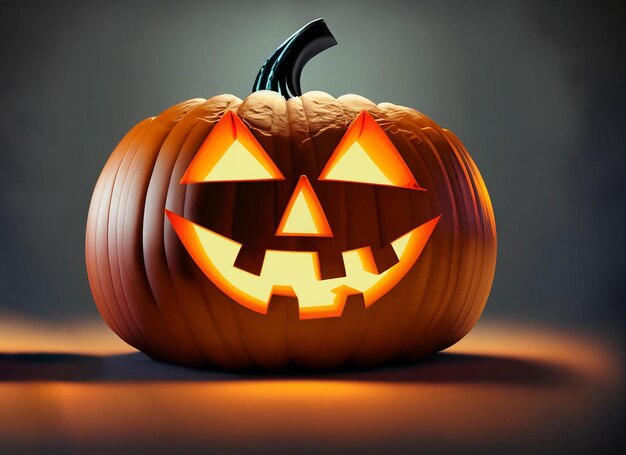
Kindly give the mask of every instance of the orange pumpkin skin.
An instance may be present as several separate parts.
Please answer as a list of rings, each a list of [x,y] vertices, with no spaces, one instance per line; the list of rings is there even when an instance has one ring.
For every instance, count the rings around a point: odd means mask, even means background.
[[[355,94],[334,98],[324,92],[312,92],[286,100],[276,92],[258,91],[241,100],[231,95],[185,101],[136,125],[123,138],[107,162],[94,190],[87,221],[86,259],[89,282],[100,314],[116,335],[153,358],[190,366],[233,370],[297,368],[329,369],[344,365],[370,367],[396,361],[413,361],[444,349],[461,339],[476,323],[486,303],[494,275],[496,256],[496,233],[494,215],[486,187],[474,162],[456,136],[413,109],[386,103],[377,104]],[[266,315],[247,309],[223,293],[195,264],[165,214],[165,209],[240,241],[248,251],[242,267],[255,268],[266,248],[275,247],[273,234],[300,175],[308,175],[335,234],[332,241],[291,237],[284,240],[283,248],[296,251],[319,250],[322,278],[341,274],[336,258],[347,249],[371,245],[378,263],[385,263],[384,247],[401,233],[435,217],[442,215],[418,260],[398,284],[366,309],[361,295],[349,295],[341,316],[300,320],[297,298],[273,296]],[[425,191],[343,182],[318,182],[318,175],[352,121],[365,109],[383,129]],[[285,181],[184,184],[179,183],[200,146],[220,118],[230,109],[238,115],[284,174]]]

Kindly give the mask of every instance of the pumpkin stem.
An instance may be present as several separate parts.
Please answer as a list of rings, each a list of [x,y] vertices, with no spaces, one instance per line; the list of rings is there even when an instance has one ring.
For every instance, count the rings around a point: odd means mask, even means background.
[[[256,77],[253,87],[253,91],[264,90],[271,90],[279,93],[287,99],[302,95],[300,84],[300,78],[303,67],[309,60],[319,53],[337,44],[336,40],[321,17],[307,24],[296,32],[277,48],[261,67]]]

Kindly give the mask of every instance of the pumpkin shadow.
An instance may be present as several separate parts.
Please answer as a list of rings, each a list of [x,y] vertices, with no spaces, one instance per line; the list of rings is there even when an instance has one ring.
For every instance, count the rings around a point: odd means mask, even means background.
[[[0,382],[41,382],[50,381],[83,382],[203,382],[250,380],[289,380],[308,379],[336,381],[403,383],[440,383],[511,384],[545,386],[561,386],[577,382],[581,379],[579,374],[562,366],[545,362],[515,357],[454,353],[439,353],[417,363],[406,365],[399,365],[371,370],[344,369],[330,373],[312,373],[308,371],[292,370],[283,373],[251,372],[243,374],[206,370],[197,370],[154,361],[141,352],[127,354],[103,356],[64,353],[0,353]]]

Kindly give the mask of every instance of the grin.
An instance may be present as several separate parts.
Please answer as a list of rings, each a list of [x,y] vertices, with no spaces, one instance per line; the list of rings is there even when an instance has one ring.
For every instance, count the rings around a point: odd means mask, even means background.
[[[300,319],[306,319],[341,316],[348,295],[362,294],[366,308],[370,306],[396,285],[414,265],[426,244],[440,217],[436,217],[390,242],[398,258],[398,263],[378,274],[370,246],[342,252],[346,274],[341,277],[321,280],[318,253],[313,251],[288,251],[266,250],[260,276],[233,266],[242,245],[167,210],[166,214],[184,246],[203,273],[223,292],[239,304],[261,314],[266,314],[271,297],[277,295],[296,297],[298,301]]]

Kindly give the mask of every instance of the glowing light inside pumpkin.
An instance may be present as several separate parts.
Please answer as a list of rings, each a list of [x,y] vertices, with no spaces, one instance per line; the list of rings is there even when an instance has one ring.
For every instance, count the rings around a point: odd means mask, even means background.
[[[181,184],[205,182],[233,181],[285,180],[284,176],[243,122],[233,111],[227,111],[203,142],[180,182]]]
[[[333,153],[319,176],[319,180],[342,181],[401,187],[413,189],[424,190],[416,181],[407,165],[384,131],[367,111],[362,111],[352,123]]]
[[[301,319],[340,316],[348,296],[362,293],[366,308],[384,295],[400,281],[416,262],[438,221],[437,217],[408,232],[391,243],[400,261],[380,275],[372,271],[376,269],[370,246],[342,252],[346,276],[324,280],[320,279],[318,252],[267,250],[259,276],[237,268],[233,265],[242,245],[171,212],[165,211],[177,234],[196,263],[209,279],[227,295],[245,307],[263,314],[267,313],[269,301],[272,295],[297,296]]]
[[[299,180],[282,217],[276,232],[276,236],[310,236],[329,237],[333,235],[327,219],[320,203],[307,177],[302,175]]]

